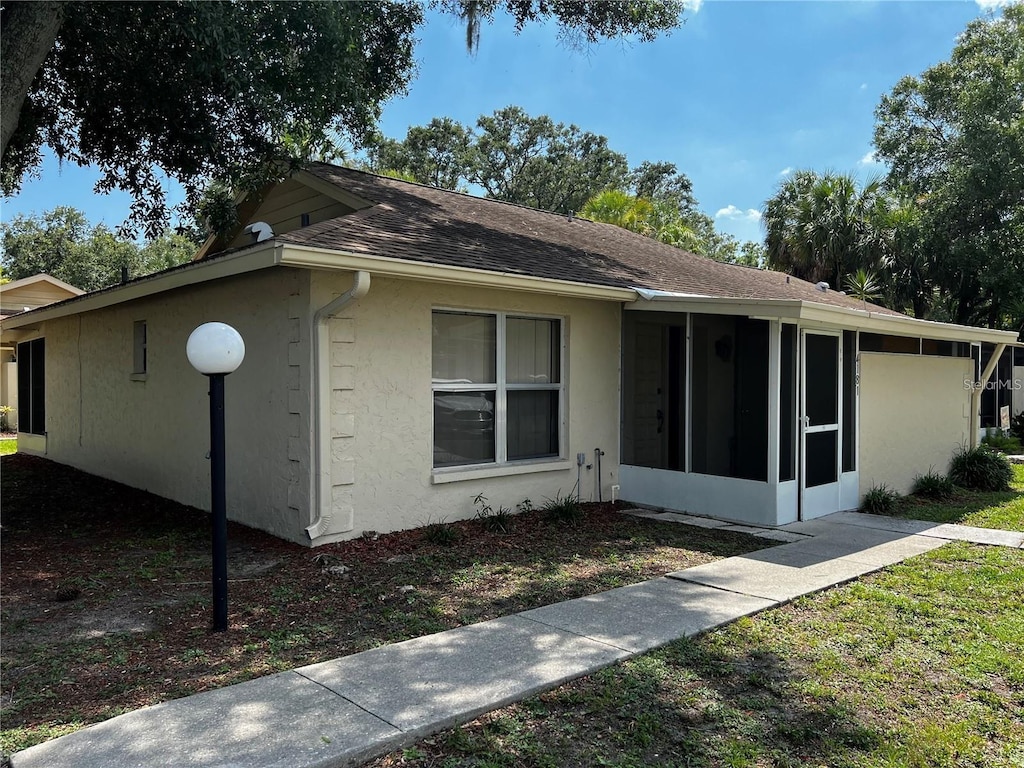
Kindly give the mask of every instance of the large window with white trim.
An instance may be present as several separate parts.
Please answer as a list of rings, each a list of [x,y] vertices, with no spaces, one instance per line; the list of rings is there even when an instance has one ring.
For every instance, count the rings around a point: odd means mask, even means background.
[[[478,464],[503,463],[561,456],[563,397],[562,354],[562,324],[559,319],[511,314],[435,310],[432,315],[433,467],[438,468]]]

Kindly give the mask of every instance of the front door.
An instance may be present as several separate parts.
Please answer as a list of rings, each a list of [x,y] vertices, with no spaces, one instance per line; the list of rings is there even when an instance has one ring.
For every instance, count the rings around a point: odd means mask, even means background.
[[[811,519],[840,510],[841,425],[842,381],[841,372],[842,355],[841,334],[804,331],[802,341],[801,480],[801,519]]]

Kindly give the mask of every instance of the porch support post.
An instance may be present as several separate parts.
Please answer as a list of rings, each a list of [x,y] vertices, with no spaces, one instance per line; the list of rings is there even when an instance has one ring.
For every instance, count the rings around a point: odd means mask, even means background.
[[[1007,346],[1004,342],[996,345],[993,354],[971,392],[970,446],[975,447],[979,446],[980,413],[981,397]]]

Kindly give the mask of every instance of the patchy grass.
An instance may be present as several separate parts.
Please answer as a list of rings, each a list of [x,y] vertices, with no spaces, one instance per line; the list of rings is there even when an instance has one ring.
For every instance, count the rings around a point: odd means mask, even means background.
[[[958,766],[1017,768],[1024,764],[1024,624],[1024,551],[955,543],[858,581],[746,619],[697,639],[680,641],[481,718],[370,763],[376,768],[403,766],[689,766],[839,766],[931,768]]]
[[[957,487],[949,499],[942,501],[932,501],[911,497],[903,498],[894,514],[900,517],[962,524],[980,527],[1024,531],[1024,465],[1013,465],[1013,477],[1010,491],[993,492],[968,491]]]
[[[15,454],[2,462],[3,525],[0,618],[3,628],[0,750],[15,751],[141,706],[459,626],[652,578],[668,572],[764,547],[758,538],[618,515],[612,505],[586,505],[576,526],[548,522],[544,510],[530,510],[510,518],[507,532],[488,532],[481,520],[449,523],[459,541],[431,543],[424,530],[373,536],[311,550],[229,523],[229,630],[211,633],[209,515],[36,457]]]

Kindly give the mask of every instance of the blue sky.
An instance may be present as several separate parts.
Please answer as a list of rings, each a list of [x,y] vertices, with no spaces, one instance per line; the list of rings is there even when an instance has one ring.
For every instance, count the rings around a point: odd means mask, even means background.
[[[700,207],[715,218],[717,226],[743,240],[762,238],[757,212],[786,174],[800,168],[854,172],[863,177],[885,172],[871,157],[874,107],[903,75],[916,74],[949,57],[956,38],[969,21],[1000,3],[986,0],[894,2],[740,2],[708,0],[689,10],[686,23],[670,35],[648,44],[611,41],[585,52],[565,47],[553,26],[531,26],[517,36],[505,19],[483,27],[479,52],[474,57],[465,52],[465,28],[449,17],[431,16],[418,35],[419,73],[406,96],[386,104],[380,125],[384,134],[401,139],[408,128],[442,115],[472,125],[479,116],[510,105],[606,136],[612,149],[624,153],[632,167],[645,160],[673,162],[691,178]],[[2,219],[67,204],[83,209],[91,221],[116,226],[128,215],[129,200],[125,195],[93,195],[94,171],[59,165],[48,157],[37,179],[26,181],[20,194],[2,201]]]

